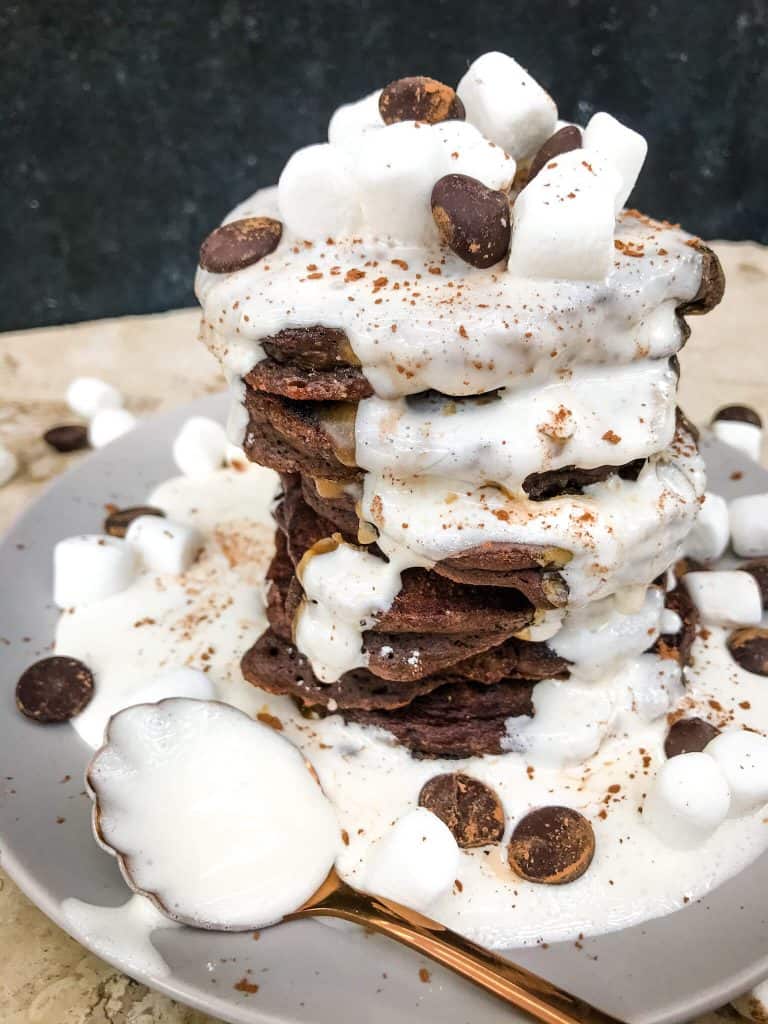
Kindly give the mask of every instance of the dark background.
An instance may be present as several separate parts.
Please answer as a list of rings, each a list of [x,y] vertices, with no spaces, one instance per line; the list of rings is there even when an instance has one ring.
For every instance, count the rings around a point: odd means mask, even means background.
[[[768,170],[768,1],[758,0],[675,0],[609,3],[598,0],[444,0],[440,3],[360,2],[207,0],[34,2],[0,5],[0,330],[161,309],[192,303],[191,283],[199,242],[231,206],[258,187],[274,182],[293,149],[323,138],[333,108],[401,75],[425,73],[455,85],[469,61],[487,49],[501,49],[516,57],[555,96],[562,117],[584,123],[596,109],[606,109],[648,136],[652,148],[632,204],[677,221],[703,236],[768,240],[765,175]]]

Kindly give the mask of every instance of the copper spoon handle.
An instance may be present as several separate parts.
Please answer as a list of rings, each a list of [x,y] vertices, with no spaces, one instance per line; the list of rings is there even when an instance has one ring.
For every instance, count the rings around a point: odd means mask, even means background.
[[[306,905],[285,920],[318,916],[338,917],[377,931],[449,968],[472,982],[547,1024],[617,1024],[616,1020],[531,973],[509,962],[453,932],[438,923],[394,902],[359,892],[344,883],[333,872],[325,884]]]

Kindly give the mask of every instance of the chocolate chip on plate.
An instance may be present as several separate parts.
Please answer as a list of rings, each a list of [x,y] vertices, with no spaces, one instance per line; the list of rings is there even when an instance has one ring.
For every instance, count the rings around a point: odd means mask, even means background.
[[[434,777],[427,781],[420,792],[418,804],[432,812],[446,824],[460,848],[472,848],[500,842],[504,831],[504,814],[500,801],[492,789],[480,781],[462,773],[445,773]]]
[[[83,663],[75,658],[60,656],[53,656],[38,661],[26,669],[19,679],[16,688],[16,706],[24,715],[41,723],[63,722],[80,713],[89,703],[93,694],[94,680],[90,669]]]
[[[434,124],[449,120],[465,120],[465,108],[453,88],[432,78],[423,76],[415,76],[398,79],[390,83],[383,89],[379,99],[379,112],[386,125],[412,120]]]
[[[762,419],[757,411],[747,406],[741,405],[733,405],[720,408],[714,415],[712,419],[712,423],[720,421],[739,422],[750,424],[762,429]]]
[[[757,582],[761,595],[763,607],[768,609],[768,558],[756,558],[741,566],[741,569],[751,574]]]
[[[508,850],[509,865],[516,874],[531,882],[546,884],[564,884],[574,881],[583,875],[592,861],[595,850],[595,838],[591,823],[580,813],[570,808],[559,806],[548,806],[533,810],[518,822],[512,834]]]
[[[679,719],[670,728],[664,746],[666,756],[670,758],[687,753],[702,751],[710,741],[720,734],[720,730],[707,721],[697,717]]]
[[[736,662],[748,672],[759,675],[768,676],[768,629],[757,627],[744,627],[736,630],[730,634],[727,644],[729,651]]]
[[[124,538],[128,528],[134,520],[142,516],[154,516],[165,517],[165,512],[157,507],[149,506],[137,506],[120,509],[110,512],[104,522],[104,532],[112,537]]]
[[[438,180],[433,189],[431,197],[432,214],[443,242],[464,261],[477,268],[487,268],[505,258],[509,246],[511,221],[508,197],[503,192],[491,190],[474,178],[459,174],[449,174]]]
[[[577,126],[568,125],[560,129],[544,142],[532,159],[528,175],[528,181],[532,180],[546,165],[557,157],[568,152],[581,148],[582,144],[582,132]]]
[[[282,225],[280,221],[267,217],[250,217],[225,224],[214,230],[203,242],[200,251],[199,262],[202,269],[214,273],[231,273],[252,265],[275,250],[280,241],[282,233]]]
[[[66,424],[51,428],[44,433],[43,439],[50,447],[59,452],[64,453],[75,451],[88,447],[88,431],[86,426],[81,424]]]

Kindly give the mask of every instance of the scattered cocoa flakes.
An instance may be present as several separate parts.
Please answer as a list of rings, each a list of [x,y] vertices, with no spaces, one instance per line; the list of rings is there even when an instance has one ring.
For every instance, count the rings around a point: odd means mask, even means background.
[[[431,975],[428,969],[422,967],[419,970],[419,978],[422,983],[429,983],[431,979]]]
[[[454,882],[454,886],[456,890],[460,893],[463,892],[463,886],[462,882],[458,879],[457,878]]]
[[[464,325],[460,325],[458,331],[459,335],[463,338],[466,339],[468,338],[468,334]]]
[[[614,445],[619,444],[622,438],[612,430],[607,430],[602,436],[602,440]]]
[[[311,273],[307,275],[307,280],[315,280],[323,278],[323,273],[318,271],[318,272]]]
[[[345,282],[353,282],[361,279],[366,276],[366,272],[360,270],[356,268],[350,268],[346,273],[344,278]]]
[[[267,712],[259,712],[256,717],[261,722],[277,731],[283,731],[283,724],[279,718]]]
[[[250,981],[245,977],[244,977],[234,985],[234,990],[248,994],[256,994],[259,990],[259,985]]]
[[[391,263],[399,267],[405,271],[409,269],[409,265],[406,261],[402,259],[397,258],[391,260]]]
[[[349,832],[345,829],[341,829],[341,835],[342,841],[345,846],[349,846],[350,841]]]

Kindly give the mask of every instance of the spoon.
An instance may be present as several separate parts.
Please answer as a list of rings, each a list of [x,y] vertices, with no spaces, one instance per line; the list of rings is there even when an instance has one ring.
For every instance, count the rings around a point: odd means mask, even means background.
[[[530,972],[511,963],[421,914],[393,901],[359,892],[341,880],[334,867],[321,886],[302,907],[282,919],[287,921],[315,917],[334,917],[349,921],[382,934],[430,958],[546,1024],[618,1024],[615,1019]]]

